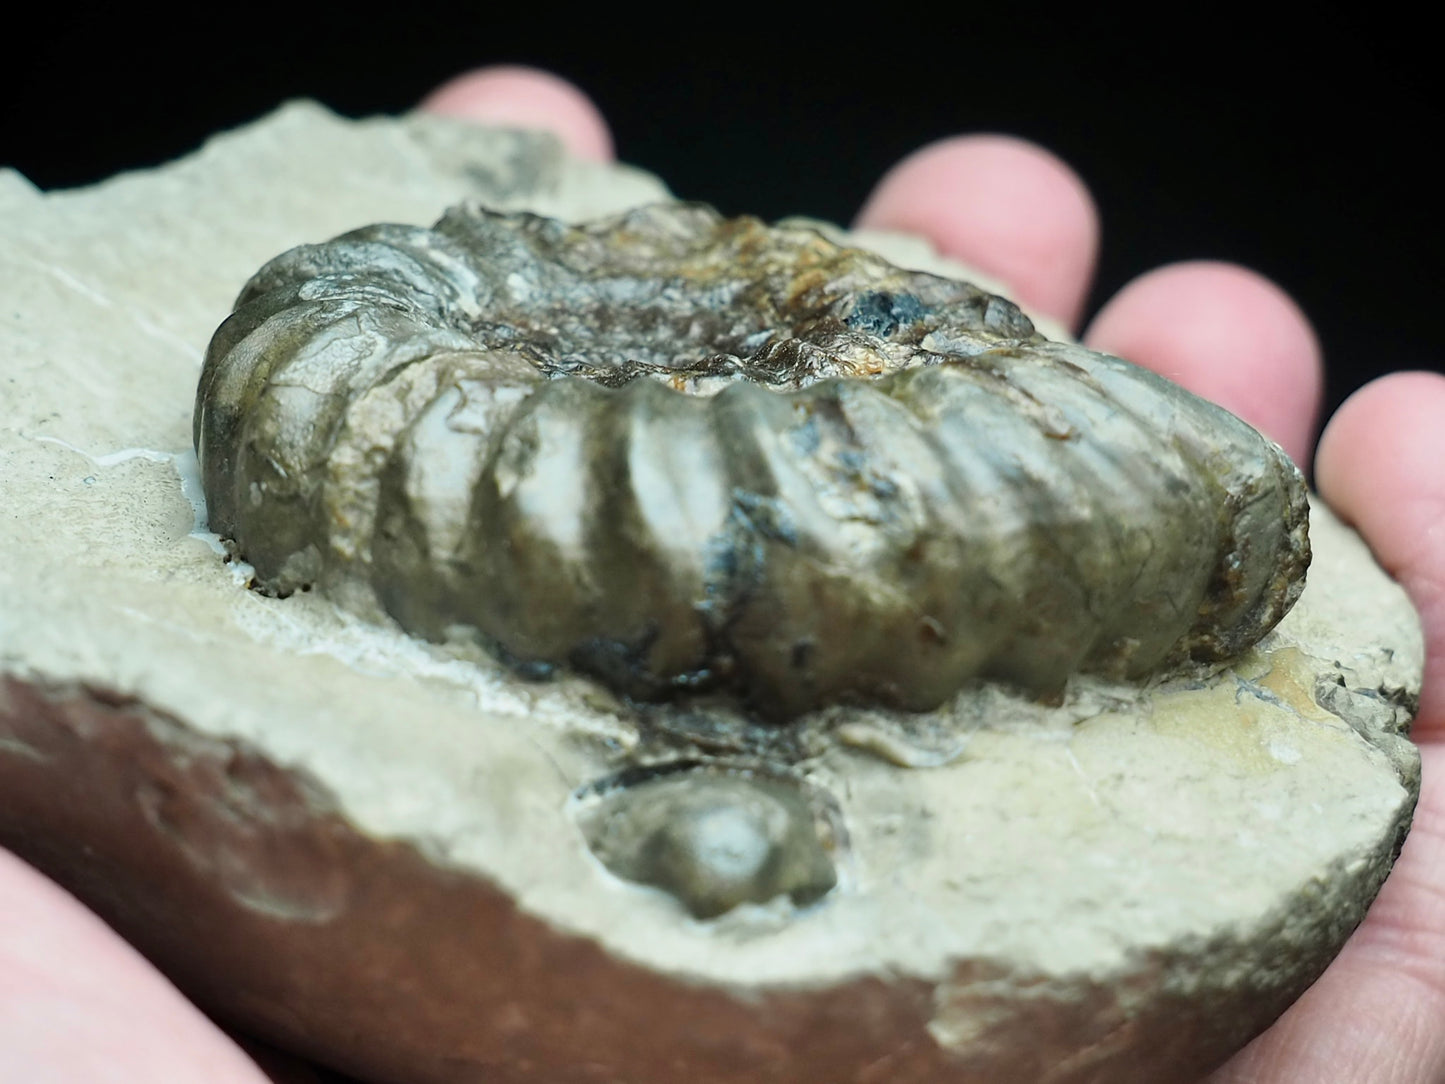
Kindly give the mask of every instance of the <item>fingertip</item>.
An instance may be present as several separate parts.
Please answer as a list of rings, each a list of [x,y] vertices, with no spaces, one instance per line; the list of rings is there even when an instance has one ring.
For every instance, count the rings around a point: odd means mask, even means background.
[[[1422,619],[1428,652],[1417,732],[1439,737],[1445,726],[1445,469],[1445,376],[1428,372],[1402,372],[1376,380],[1351,396],[1333,417],[1322,435],[1316,461],[1316,477],[1322,497],[1362,533],[1382,565],[1407,589]]]
[[[123,1065],[125,1080],[204,1081],[210,1084],[267,1084],[260,1070],[135,949],[70,894],[0,847],[0,1010],[0,1081],[89,1081],[117,1079],[110,1070]]]
[[[498,66],[474,70],[455,77],[428,95],[418,106],[423,110],[499,126],[507,126],[546,130],[556,135],[574,156],[595,161],[611,161],[615,155],[610,130],[600,111],[585,93],[565,79],[548,72],[523,66]]]
[[[1085,184],[1064,162],[1042,147],[1011,136],[985,134],[954,137],[926,146],[903,160],[880,180],[855,221],[858,227],[901,230],[925,236],[939,249],[1008,284],[1015,299],[1027,307],[1076,327],[1098,251],[1099,215]]]
[[[1440,471],[1445,455],[1445,375],[1420,371],[1394,373],[1369,383],[1350,396],[1332,418],[1321,436],[1317,460],[1323,492],[1327,484],[1341,501],[1352,500],[1377,492],[1380,484],[1394,487],[1391,496],[1402,497],[1424,486],[1445,494],[1445,475]]]
[[[1323,393],[1323,364],[1319,342],[1308,319],[1289,295],[1263,275],[1233,264],[1210,261],[1190,261],[1166,266],[1134,279],[1102,309],[1084,337],[1086,344],[1159,372],[1201,396],[1222,405],[1277,441],[1298,463],[1306,463]]]

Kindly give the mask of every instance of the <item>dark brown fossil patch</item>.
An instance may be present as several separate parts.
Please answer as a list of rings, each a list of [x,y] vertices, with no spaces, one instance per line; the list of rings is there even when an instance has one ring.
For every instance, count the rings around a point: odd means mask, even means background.
[[[231,540],[268,592],[320,586],[346,602],[377,600],[405,628],[424,637],[475,636],[526,674],[573,666],[640,700],[723,693],[776,722],[840,701],[930,710],[973,680],[996,679],[1049,695],[1078,670],[1131,679],[1186,662],[1229,659],[1261,638],[1295,602],[1308,564],[1307,505],[1302,476],[1278,448],[1235,417],[1133,364],[1041,337],[1014,305],[965,283],[903,270],[802,228],[775,227],[685,204],[653,206],[587,225],[457,207],[430,229],[381,224],[285,253],[257,272],[212,340],[198,394],[194,431],[213,529]]]

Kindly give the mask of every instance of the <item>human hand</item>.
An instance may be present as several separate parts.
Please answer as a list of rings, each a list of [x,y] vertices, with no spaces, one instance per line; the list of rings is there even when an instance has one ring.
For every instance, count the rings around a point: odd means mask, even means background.
[[[1324,976],[1277,1024],[1211,1077],[1212,1084],[1269,1084],[1288,1081],[1413,1083],[1438,1080],[1445,1071],[1445,787],[1445,770],[1445,471],[1445,379],[1427,374],[1395,374],[1364,389],[1343,406],[1320,440],[1315,472],[1323,496],[1362,531],[1382,562],[1409,590],[1424,618],[1431,649],[1416,735],[1424,758],[1424,787],[1413,833],[1368,918]],[[307,1069],[254,1051],[265,1071],[106,926],[60,889],[0,850],[0,1079],[32,1082],[201,1080],[222,1084],[315,1081]],[[1002,136],[946,140],[908,158],[883,179],[855,224],[927,235],[937,247],[1006,283],[1025,306],[1076,327],[1097,251],[1098,218],[1085,186],[1067,167],[1037,147]],[[1108,304],[1083,335],[1086,343],[1146,365],[1242,415],[1305,463],[1316,427],[1322,386],[1320,351],[1307,321],[1279,289],[1251,272],[1221,264],[1193,263],[1164,268],[1137,279]],[[604,120],[580,92],[554,77],[518,69],[496,69],[463,76],[432,94],[423,107],[484,121],[550,129],[580,156],[608,160],[613,148]]]

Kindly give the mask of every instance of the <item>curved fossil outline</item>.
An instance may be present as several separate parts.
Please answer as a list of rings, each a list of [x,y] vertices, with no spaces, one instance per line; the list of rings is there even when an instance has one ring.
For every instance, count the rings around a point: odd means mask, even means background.
[[[581,226],[463,205],[429,229],[380,224],[282,254],[255,274],[211,342],[198,392],[194,432],[213,529],[232,541],[266,591],[283,594],[315,584],[361,606],[374,598],[409,632],[438,640],[468,630],[527,675],[571,665],[640,700],[722,689],[774,722],[842,701],[931,710],[972,681],[995,678],[1047,696],[1079,670],[1132,679],[1187,662],[1233,658],[1270,630],[1299,596],[1309,559],[1306,485],[1287,455],[1241,420],[1154,374],[1113,357],[1043,339],[1013,304],[964,283],[896,268],[874,255],[832,244],[814,231],[722,217],[703,205],[663,204]]]

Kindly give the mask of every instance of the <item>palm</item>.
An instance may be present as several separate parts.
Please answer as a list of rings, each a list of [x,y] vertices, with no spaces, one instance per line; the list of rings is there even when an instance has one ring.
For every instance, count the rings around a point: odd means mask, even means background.
[[[1322,438],[1315,469],[1323,496],[1367,537],[1383,564],[1407,586],[1421,610],[1431,651],[1416,736],[1424,759],[1424,789],[1406,850],[1368,918],[1327,973],[1276,1025],[1210,1078],[1216,1084],[1261,1084],[1290,1081],[1427,1082],[1445,1068],[1445,873],[1445,476],[1436,465],[1445,461],[1445,377],[1399,373],[1367,388],[1343,407]],[[34,1081],[205,1080],[223,1084],[262,1084],[265,1074],[121,940],[66,894],[0,850],[0,1078]],[[1025,304],[1072,325],[1086,295],[1097,243],[1097,217],[1083,183],[1049,154],[1015,140],[989,137],[949,141],[916,154],[884,178],[860,216],[859,225],[908,229],[1007,283]],[[1135,281],[1107,306],[1084,336],[1088,344],[1132,358],[1225,405],[1269,433],[1301,463],[1309,456],[1322,387],[1319,351],[1307,321],[1278,289],[1252,273],[1222,264],[1192,264],[1163,269]],[[589,102],[570,86],[536,72],[498,70],[457,79],[427,100],[427,107],[470,117],[553,129],[576,153],[604,159],[612,153],[606,126]],[[273,1066],[272,1079],[306,1080]]]

